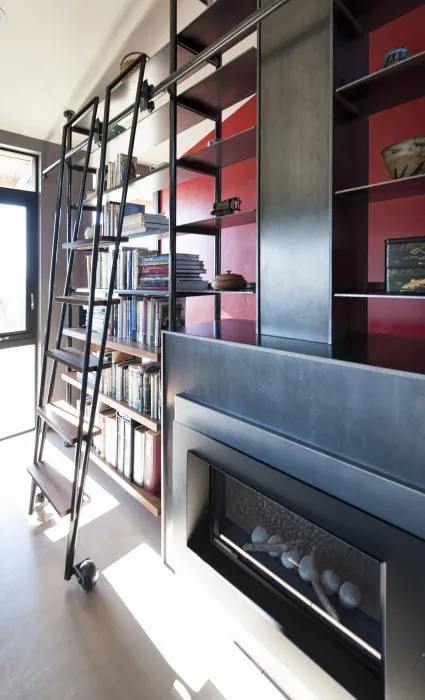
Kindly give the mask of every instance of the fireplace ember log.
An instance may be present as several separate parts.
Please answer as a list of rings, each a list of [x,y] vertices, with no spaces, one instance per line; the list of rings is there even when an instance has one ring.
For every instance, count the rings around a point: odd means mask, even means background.
[[[325,610],[332,618],[338,622],[340,619],[338,614],[334,607],[330,602],[320,582],[318,570],[316,563],[316,553],[317,547],[313,545],[309,559],[309,566],[311,582],[314,590],[320,602]]]

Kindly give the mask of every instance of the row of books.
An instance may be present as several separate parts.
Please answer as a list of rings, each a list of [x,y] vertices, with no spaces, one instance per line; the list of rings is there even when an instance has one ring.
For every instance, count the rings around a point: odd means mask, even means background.
[[[128,154],[118,154],[115,161],[110,161],[106,167],[105,185],[104,189],[110,189],[123,184],[128,160]],[[130,168],[130,179],[136,178],[137,158],[133,156]]]
[[[93,446],[100,456],[128,480],[154,494],[160,490],[161,478],[161,433],[152,431],[136,423],[115,410],[101,407],[97,416],[97,420],[102,432],[93,439]]]
[[[139,260],[139,274],[138,289],[153,290],[167,290],[169,282],[169,254],[152,254],[143,256]],[[204,262],[200,260],[200,256],[196,254],[176,254],[176,289],[182,291],[200,291],[208,288],[208,282],[202,279],[200,276],[206,272]]]
[[[112,202],[108,202],[102,205],[102,235],[106,237],[115,237],[117,233],[119,212],[120,210],[120,203]],[[125,213],[123,221],[123,227],[127,219],[133,219],[133,217],[139,217],[144,216],[145,209],[145,205],[134,203],[126,203],[125,208]]]
[[[139,278],[139,269],[141,260],[147,255],[151,254],[151,250],[144,248],[121,248],[118,255],[116,281],[113,288],[120,289],[137,289]],[[98,255],[98,262],[96,276],[96,287],[102,289],[108,288],[112,269],[113,255],[113,251],[101,251]],[[90,282],[92,262],[92,255],[86,255],[88,286],[90,286]]]
[[[139,412],[147,414],[155,420],[161,420],[161,387],[160,364],[150,362],[142,363],[139,358],[119,359],[123,353],[105,353],[105,359],[112,361],[111,366],[102,370],[100,385],[100,392],[105,395],[127,404]],[[94,385],[95,379],[94,373],[89,373],[88,382]],[[82,382],[82,373],[77,371],[77,380]]]
[[[157,347],[161,347],[161,331],[168,329],[169,306],[168,301],[162,298],[136,297],[122,297],[120,304],[113,307],[111,314],[108,335]],[[183,298],[176,301],[176,327],[181,327],[185,325],[186,307],[186,300]]]

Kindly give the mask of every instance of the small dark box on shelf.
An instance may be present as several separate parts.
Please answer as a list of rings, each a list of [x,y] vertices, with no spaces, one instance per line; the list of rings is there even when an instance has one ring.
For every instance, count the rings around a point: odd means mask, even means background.
[[[396,293],[418,295],[425,295],[425,268],[386,268],[386,293]]]
[[[425,267],[425,237],[409,237],[405,238],[386,239],[386,268],[416,268]]]

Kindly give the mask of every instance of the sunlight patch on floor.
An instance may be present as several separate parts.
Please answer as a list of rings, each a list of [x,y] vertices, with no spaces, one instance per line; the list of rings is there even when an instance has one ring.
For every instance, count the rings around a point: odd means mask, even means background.
[[[233,642],[213,610],[209,610],[208,601],[203,595],[196,596],[193,589],[187,590],[186,586],[163,565],[160,557],[146,545],[141,545],[105,570],[103,574],[167,662],[193,692],[198,693],[209,679],[226,700],[283,700],[284,696],[277,689]],[[181,682],[175,689],[186,700],[191,696]]]
[[[82,506],[80,518],[80,527],[81,527],[119,506],[119,501],[112,496],[89,476],[86,480],[85,492],[90,497],[90,501]],[[49,442],[46,442],[45,455],[46,460],[68,479],[72,482],[74,473],[74,449],[69,449],[69,456],[65,454]],[[51,526],[43,532],[52,542],[56,542],[62,538],[68,535],[70,516],[63,518],[59,518],[53,510],[49,509],[48,514]]]

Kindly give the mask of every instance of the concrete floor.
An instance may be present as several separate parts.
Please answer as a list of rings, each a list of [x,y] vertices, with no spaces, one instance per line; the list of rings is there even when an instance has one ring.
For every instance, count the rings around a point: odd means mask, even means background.
[[[191,688],[178,672],[179,662],[173,656],[179,646],[179,633],[170,636],[165,625],[164,614],[170,601],[162,576],[170,576],[159,563],[160,520],[155,518],[95,465],[91,466],[87,489],[93,501],[82,510],[89,521],[81,527],[78,545],[78,558],[91,555],[103,572],[94,592],[86,595],[74,580],[65,583],[63,576],[67,523],[50,520],[48,511],[43,513],[45,522],[26,516],[30,481],[25,469],[32,459],[33,433],[0,442],[0,700],[128,700],[177,698],[207,700],[220,700],[224,698],[207,676],[194,679]],[[72,451],[63,449],[61,442],[54,436],[49,438],[50,461],[56,460],[65,471],[70,470]],[[163,592],[165,609],[154,599],[159,591]],[[190,649],[181,668],[191,666]]]

